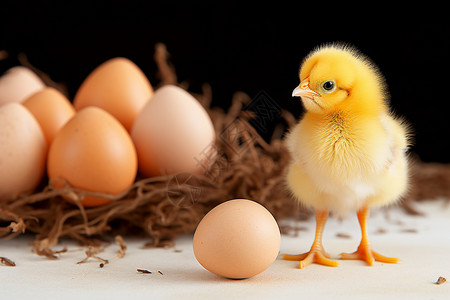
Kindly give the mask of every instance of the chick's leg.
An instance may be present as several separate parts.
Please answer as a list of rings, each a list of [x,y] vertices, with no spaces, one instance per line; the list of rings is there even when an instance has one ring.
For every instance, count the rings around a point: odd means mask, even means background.
[[[316,211],[316,232],[314,241],[310,251],[306,253],[297,255],[293,255],[283,254],[282,257],[285,260],[291,260],[300,261],[299,268],[301,269],[313,263],[317,263],[323,265],[335,267],[338,266],[338,262],[329,259],[330,256],[325,252],[322,243],[322,236],[323,232],[328,216],[328,211]]]
[[[369,215],[369,207],[367,206],[360,210],[359,210],[357,214],[362,234],[362,238],[359,246],[357,250],[353,253],[343,253],[340,255],[342,260],[365,260],[371,267],[375,261],[387,263],[395,263],[399,262],[399,258],[393,258],[384,256],[372,250],[368,237],[367,228],[367,222]]]

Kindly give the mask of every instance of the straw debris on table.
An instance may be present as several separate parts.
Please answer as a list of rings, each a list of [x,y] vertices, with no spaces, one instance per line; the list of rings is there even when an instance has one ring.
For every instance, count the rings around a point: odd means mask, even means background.
[[[101,262],[101,266],[103,264],[102,268],[105,264],[107,264],[110,262],[107,260],[99,257],[96,255],[104,251],[104,247],[95,247],[89,246],[87,250],[85,252],[86,257],[82,260],[78,262],[77,263],[77,264],[81,264],[85,263],[90,259],[88,258],[92,258]]]
[[[17,265],[11,260],[5,257],[0,257],[0,264],[5,265],[3,266],[8,266],[13,267]]]
[[[123,239],[122,236],[118,235],[115,237],[115,241],[116,243],[120,248],[117,253],[116,256],[118,258],[123,258],[125,256],[127,248],[127,245]]]

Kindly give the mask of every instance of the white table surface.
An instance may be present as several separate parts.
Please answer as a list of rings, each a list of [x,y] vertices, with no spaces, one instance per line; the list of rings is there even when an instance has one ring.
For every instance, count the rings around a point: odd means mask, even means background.
[[[450,299],[450,206],[443,200],[420,202],[414,206],[427,215],[423,217],[408,215],[398,208],[391,208],[387,213],[383,210],[374,210],[369,221],[369,232],[374,250],[388,256],[395,256],[402,259],[402,263],[394,265],[377,263],[372,268],[359,261],[342,261],[337,269],[314,264],[302,270],[297,269],[298,262],[278,260],[266,271],[252,278],[244,280],[230,280],[219,277],[203,269],[196,261],[192,249],[192,234],[177,238],[175,249],[141,249],[146,240],[125,238],[128,247],[125,257],[120,259],[114,257],[119,247],[113,243],[97,256],[111,261],[101,269],[98,261],[91,259],[86,264],[76,264],[85,257],[83,248],[70,241],[64,240],[55,250],[68,246],[68,251],[57,260],[50,260],[31,253],[29,243],[34,237],[24,236],[8,241],[0,241],[0,256],[7,257],[16,262],[16,267],[0,266],[0,299],[197,299],[213,298],[218,299],[311,299],[318,298],[351,299],[380,299]],[[360,235],[356,215],[342,221],[334,218],[329,219],[325,229],[324,238],[325,249],[335,258],[342,252],[353,252],[359,243]],[[281,253],[298,253],[308,251],[314,236],[314,218],[297,224],[303,228],[297,237],[282,235]],[[449,280],[441,285],[433,284],[441,275]],[[139,274],[137,268],[152,270],[153,274]],[[350,235],[350,238],[339,237],[338,234]]]

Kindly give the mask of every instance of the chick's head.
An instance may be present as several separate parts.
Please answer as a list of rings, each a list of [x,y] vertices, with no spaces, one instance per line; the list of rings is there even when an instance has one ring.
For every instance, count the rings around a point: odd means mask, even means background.
[[[292,96],[300,96],[307,111],[319,114],[327,114],[341,110],[349,110],[360,113],[375,113],[385,109],[386,94],[384,81],[377,69],[369,60],[361,55],[355,49],[344,46],[336,45],[321,47],[309,54],[304,61],[300,69],[300,85],[294,89]]]

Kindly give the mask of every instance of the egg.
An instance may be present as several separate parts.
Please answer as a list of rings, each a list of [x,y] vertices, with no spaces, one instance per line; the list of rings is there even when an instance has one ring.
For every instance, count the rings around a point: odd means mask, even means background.
[[[27,68],[22,66],[17,66],[8,70],[0,79],[0,106],[7,103],[16,102],[22,102],[31,95],[45,87],[44,83],[34,72]]]
[[[88,106],[96,106],[101,108],[113,115],[129,131],[130,131],[136,117],[146,103],[151,97],[153,93],[153,89],[148,79],[138,66],[128,59],[119,57],[108,60],[96,68],[84,81],[77,92],[74,98],[74,106],[77,111]]]
[[[135,148],[127,131],[113,116],[98,107],[87,107],[76,113],[74,117],[70,119],[56,135],[49,149],[47,168],[50,181],[55,188],[61,188],[67,183],[77,188],[93,192],[115,195],[122,193],[133,184],[137,170],[137,158]],[[90,207],[105,204],[112,201],[104,197],[85,196],[81,201],[82,206]]]
[[[241,279],[252,277],[266,270],[277,258],[280,247],[280,232],[277,223],[272,215],[266,208],[254,201],[245,199],[235,199],[220,204],[207,213],[198,225],[193,238],[193,248],[196,259],[204,268],[217,275],[228,278]]]
[[[37,121],[27,109],[18,103],[9,103],[0,107],[0,200],[9,200],[17,198],[21,194],[32,192],[38,186],[42,179],[45,171],[45,163],[47,147],[43,133]]]
[[[145,177],[182,173],[200,173],[206,171],[215,157],[215,131],[211,120],[207,112],[195,98],[183,89],[173,85],[167,85],[156,90],[152,98],[144,107],[136,119],[131,132],[132,138],[135,144],[138,155],[140,173]]]
[[[32,95],[23,102],[23,105],[32,113],[39,123],[42,129],[48,145],[50,145],[55,135],[70,118],[75,114],[75,110],[72,105],[66,97],[54,88],[48,87]]]

